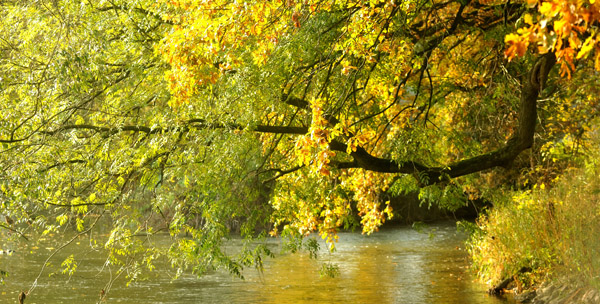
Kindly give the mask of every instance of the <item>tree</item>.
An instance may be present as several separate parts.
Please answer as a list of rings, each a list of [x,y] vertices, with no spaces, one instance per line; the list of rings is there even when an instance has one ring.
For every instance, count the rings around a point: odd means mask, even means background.
[[[593,69],[585,58],[596,52],[597,4],[546,1],[531,3],[452,1],[174,1],[78,2],[66,0],[47,5],[23,0],[2,4],[3,21],[1,38],[0,157],[0,198],[5,216],[15,219],[15,230],[22,234],[54,232],[71,223],[81,234],[90,232],[100,221],[108,224],[112,231],[105,243],[113,262],[127,266],[132,277],[159,255],[167,255],[175,266],[201,273],[211,267],[224,267],[237,274],[245,266],[261,264],[261,256],[271,252],[251,241],[265,232],[301,237],[317,231],[333,245],[338,230],[356,225],[357,215],[365,233],[376,231],[393,212],[385,200],[387,193],[421,190],[421,198],[454,208],[470,198],[485,195],[486,177],[503,175],[497,167],[512,168],[525,178],[544,178],[570,164],[559,157],[569,148],[585,146],[587,127],[597,113]],[[239,254],[227,254],[219,245],[236,230],[246,237],[248,246]],[[174,243],[167,251],[150,247],[142,237],[168,230]],[[574,79],[561,86],[551,70],[558,61],[563,75]],[[528,162],[523,162],[523,152],[533,147]]]

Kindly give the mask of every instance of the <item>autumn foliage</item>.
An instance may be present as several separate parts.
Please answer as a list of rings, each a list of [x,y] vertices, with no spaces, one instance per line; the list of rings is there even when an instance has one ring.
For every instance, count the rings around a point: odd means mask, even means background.
[[[237,274],[244,266],[260,264],[268,249],[252,242],[257,236],[284,235],[298,239],[316,232],[333,246],[339,230],[360,227],[364,233],[372,233],[389,220],[402,217],[393,206],[397,195],[417,192],[421,203],[454,210],[479,201],[492,201],[501,189],[525,190],[539,183],[547,183],[583,160],[592,144],[589,140],[600,109],[597,84],[600,67],[600,47],[597,30],[600,16],[596,1],[536,1],[306,0],[234,1],[230,0],[86,1],[61,0],[50,6],[42,2],[12,1],[0,3],[0,144],[0,202],[4,215],[14,220],[14,236],[54,233],[72,224],[81,235],[93,230],[96,223],[107,222],[111,230],[103,244],[113,262],[128,270],[152,266],[152,260],[163,254],[180,270],[190,266],[197,273],[221,266]],[[168,232],[174,240],[168,249],[159,250],[132,236]],[[234,256],[221,248],[224,238],[238,232],[249,240],[244,252]]]
[[[541,53],[554,52],[560,64],[560,74],[571,79],[571,73],[576,69],[574,61],[589,56],[594,58],[595,70],[600,70],[600,46],[597,35],[598,25],[600,18],[600,4],[596,4],[595,0],[590,1],[527,1],[526,5],[536,10],[534,14],[527,13],[523,15],[522,20],[523,26],[514,33],[508,34],[505,39],[507,46],[505,53],[509,60],[517,56],[523,56],[530,46],[537,52]]]
[[[317,230],[330,239],[353,211],[350,202],[354,202],[364,231],[371,234],[391,215],[391,208],[380,196],[399,178],[362,164],[357,151],[396,162],[417,161],[428,166],[453,163],[495,144],[495,140],[483,131],[477,137],[459,133],[474,127],[467,119],[469,109],[479,108],[490,92],[509,89],[510,85],[497,85],[498,65],[505,65],[503,56],[510,61],[529,54],[554,52],[562,75],[571,79],[577,60],[590,56],[600,63],[595,31],[599,16],[596,3],[577,1],[535,1],[516,4],[484,2],[445,2],[425,4],[407,1],[167,1],[170,13],[163,18],[176,23],[157,48],[171,67],[166,76],[173,95],[171,102],[175,109],[183,104],[204,102],[199,92],[237,81],[255,70],[264,74],[273,73],[259,81],[279,81],[268,89],[281,92],[262,97],[267,106],[256,113],[257,123],[307,127],[305,135],[264,134],[260,138],[273,168],[284,159],[288,168],[278,170],[276,191],[273,199],[275,234],[280,224],[305,234]],[[508,139],[514,131],[515,117],[507,110],[505,120],[493,120],[501,139]],[[496,39],[480,34],[506,28],[509,22],[517,24],[516,30]],[[426,168],[415,168],[413,177],[401,177],[417,184],[429,184],[429,180],[421,181],[418,172]],[[304,194],[306,180],[318,196]],[[494,106],[505,107],[507,100],[500,99]],[[502,14],[493,10],[504,7]]]

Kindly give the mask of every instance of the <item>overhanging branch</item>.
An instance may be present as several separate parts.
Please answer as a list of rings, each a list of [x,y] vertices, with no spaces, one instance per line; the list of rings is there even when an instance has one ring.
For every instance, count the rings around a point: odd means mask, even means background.
[[[146,126],[132,125],[127,125],[116,127],[107,127],[88,124],[79,124],[65,125],[50,131],[41,131],[40,134],[53,135],[72,130],[87,130],[112,135],[123,132],[140,132],[148,134],[153,134],[175,132],[188,132],[193,129],[215,129],[246,130],[261,133],[292,134],[305,134],[309,131],[307,127],[286,126],[265,125],[247,126],[232,123],[230,124],[211,123],[201,119],[193,119],[188,121],[183,126],[159,127],[155,127],[151,128]]]
[[[422,182],[426,184],[433,184],[447,179],[466,175],[500,166],[505,166],[511,162],[523,151],[532,146],[537,116],[537,99],[544,86],[549,73],[556,61],[555,55],[551,52],[540,56],[522,83],[518,124],[515,134],[502,148],[485,154],[462,160],[445,167],[428,167],[415,162],[409,162],[397,163],[390,159],[380,158],[373,156],[360,147],[350,154],[355,159],[351,162],[331,162],[332,166],[343,169],[350,168],[359,168],[386,173],[397,173],[418,174],[426,178]],[[332,150],[345,152],[348,146],[334,140],[329,144]]]

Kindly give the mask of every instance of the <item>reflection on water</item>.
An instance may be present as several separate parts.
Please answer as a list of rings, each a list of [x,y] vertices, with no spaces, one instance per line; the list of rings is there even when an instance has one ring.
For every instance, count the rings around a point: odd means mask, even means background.
[[[110,291],[107,303],[351,303],[507,303],[485,293],[485,287],[474,282],[466,269],[468,262],[462,243],[464,236],[458,233],[453,225],[438,225],[433,238],[427,233],[420,233],[408,228],[387,229],[369,236],[353,233],[342,233],[335,254],[322,253],[317,261],[310,259],[307,254],[292,254],[266,260],[264,275],[252,270],[247,270],[245,282],[227,274],[213,273],[199,278],[189,275],[171,282],[172,270],[160,270],[147,279],[124,287],[124,277],[117,280]],[[99,292],[111,278],[111,268],[103,267],[105,258],[81,244],[68,248],[51,262],[59,264],[64,257],[78,250],[76,257],[79,263],[77,273],[71,278],[61,275],[48,277],[47,273],[41,277],[35,290],[27,299],[26,303],[95,303],[99,297]],[[0,256],[0,268],[11,272],[5,286],[1,286],[0,303],[15,303],[19,291],[29,289],[51,249],[22,247],[11,256]],[[340,275],[336,278],[320,278],[319,270],[324,261],[339,265]]]

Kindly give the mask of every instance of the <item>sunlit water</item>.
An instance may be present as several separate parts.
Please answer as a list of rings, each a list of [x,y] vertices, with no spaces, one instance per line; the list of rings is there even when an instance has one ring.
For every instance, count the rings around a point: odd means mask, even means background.
[[[126,288],[124,278],[120,278],[111,286],[106,303],[348,303],[505,303],[508,301],[487,295],[484,286],[474,281],[467,268],[468,262],[463,243],[465,235],[457,232],[455,226],[441,224],[419,232],[409,228],[389,228],[367,237],[358,233],[341,233],[336,253],[330,254],[322,250],[318,260],[310,259],[308,255],[303,253],[280,255],[273,259],[265,259],[265,272],[261,274],[254,270],[246,270],[244,281],[225,273],[212,273],[199,278],[186,274],[177,280],[172,280],[173,270],[161,268],[145,280],[135,282]],[[97,303],[101,289],[111,280],[109,268],[102,268],[106,258],[80,243],[69,247],[50,261],[54,264],[60,264],[66,255],[76,252],[78,271],[71,277],[59,274],[49,277],[47,271],[42,274],[34,290],[27,298],[26,304],[40,303]],[[52,249],[21,246],[12,256],[0,255],[0,268],[10,273],[5,285],[1,287],[0,303],[15,303],[20,290],[29,289]],[[325,261],[339,266],[339,275],[335,278],[320,277],[319,271]],[[8,245],[0,240],[0,246]],[[272,241],[275,250],[277,241]]]

